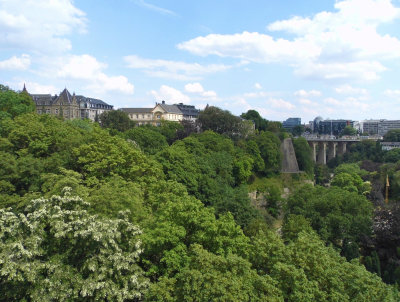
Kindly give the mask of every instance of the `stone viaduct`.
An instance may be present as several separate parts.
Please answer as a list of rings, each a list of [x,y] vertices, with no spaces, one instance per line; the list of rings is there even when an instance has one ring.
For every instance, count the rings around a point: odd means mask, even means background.
[[[326,137],[313,136],[305,137],[305,138],[310,146],[312,151],[312,156],[315,163],[324,164],[331,159],[336,157],[336,155],[343,155],[347,150],[349,145],[353,143],[358,142],[361,140],[359,137],[352,137],[338,138],[330,136]]]

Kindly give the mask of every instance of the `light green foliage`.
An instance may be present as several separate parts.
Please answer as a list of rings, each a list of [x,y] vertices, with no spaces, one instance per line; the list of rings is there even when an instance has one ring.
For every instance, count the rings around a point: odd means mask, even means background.
[[[355,192],[359,194],[364,195],[368,194],[371,190],[371,185],[369,181],[364,182],[361,177],[368,174],[368,172],[360,169],[360,167],[356,164],[340,164],[335,170],[335,175],[332,180],[331,185],[336,186],[351,192]]]
[[[319,187],[304,186],[288,199],[287,204],[287,214],[293,214],[302,215],[310,220],[312,228],[320,235],[323,240],[330,242],[341,249],[344,241],[352,242],[351,241],[359,242],[363,235],[370,235],[372,223],[372,204],[363,196],[356,193],[347,191],[338,187],[325,188]]]
[[[362,195],[362,187],[363,183],[361,178],[357,175],[353,175],[346,173],[341,173],[336,175],[335,175],[331,183],[332,186],[336,186],[348,191],[352,192],[361,193]]]
[[[152,276],[172,275],[179,271],[185,264],[188,260],[188,249],[190,245],[196,243],[200,244],[209,251],[218,254],[225,255],[230,252],[244,255],[248,245],[248,240],[243,234],[241,230],[234,222],[232,215],[228,214],[216,219],[212,208],[206,207],[199,201],[193,197],[186,194],[178,196],[171,192],[169,195],[174,197],[159,204],[153,213],[154,217],[145,223],[144,227],[145,231],[143,236],[144,248],[144,261],[148,266],[147,270]]]
[[[16,116],[26,113],[33,112],[35,109],[35,105],[32,99],[28,94],[24,92],[18,93],[11,90],[6,86],[0,85],[0,120],[8,118],[13,118]]]
[[[185,148],[178,145],[173,145],[157,154],[156,158],[158,162],[162,165],[164,173],[168,178],[168,179],[177,181],[185,185],[190,193],[195,194],[198,190],[199,183],[200,169],[197,162],[194,157],[189,154],[185,149]]]
[[[357,130],[351,126],[349,125],[347,125],[343,130],[341,134],[344,135],[348,135],[353,136],[357,134]]]
[[[343,173],[354,174],[361,176],[364,176],[368,174],[368,172],[364,170],[360,169],[360,167],[358,164],[354,163],[344,163],[335,168],[334,173],[337,174]]]
[[[96,129],[92,135],[91,142],[81,145],[73,150],[73,154],[76,159],[74,167],[76,171],[81,172],[86,179],[94,178],[97,179],[103,179],[117,174],[127,180],[149,182],[163,177],[161,172],[157,163],[149,159],[141,152],[135,148],[129,143],[118,137],[112,137],[100,129]]]
[[[312,151],[305,138],[301,137],[300,137],[293,140],[293,146],[295,151],[296,157],[299,167],[300,171],[305,171],[309,176],[313,176],[314,170],[314,163],[312,157]]]
[[[155,154],[163,149],[168,146],[166,138],[161,134],[153,126],[147,127],[149,126],[139,126],[141,127],[136,127],[127,131],[122,134],[127,139],[131,140],[138,144],[141,149],[144,153],[149,154]]]
[[[381,282],[380,278],[366,271],[364,267],[355,261],[349,263],[330,247],[326,247],[322,241],[314,234],[310,233],[301,232],[297,240],[290,243],[287,248],[287,263],[304,272],[308,280],[307,284],[302,287],[297,286],[298,289],[303,291],[302,294],[307,293],[307,298],[303,301],[397,301],[393,290],[388,286]],[[280,284],[286,287],[287,285],[283,279]],[[290,293],[292,288],[287,288],[286,293]],[[301,301],[295,298],[287,301]],[[272,273],[273,277],[276,274]]]
[[[279,290],[275,287],[275,283],[268,275],[262,276],[257,275],[256,271],[251,269],[251,264],[244,259],[233,254],[230,254],[224,257],[210,253],[205,250],[199,245],[192,245],[188,256],[190,260],[182,270],[172,278],[161,278],[160,282],[151,287],[146,301],[196,301],[200,302],[217,301],[221,302],[226,301],[238,302],[245,301],[269,301],[273,302],[284,301]]]
[[[299,234],[303,231],[310,233],[312,232],[312,228],[311,226],[310,219],[308,219],[301,215],[289,214],[286,218],[284,223],[282,227],[282,237],[286,242],[293,241],[297,239]]]
[[[122,214],[118,219],[104,220],[87,212],[87,203],[83,202],[81,198],[70,196],[67,190],[63,197],[53,196],[49,199],[42,199],[33,200],[25,209],[24,214],[16,214],[5,209],[0,209],[0,264],[2,296],[0,300],[6,301],[27,299],[33,301],[97,301],[101,300],[116,301],[126,301],[141,298],[148,285],[141,269],[137,264],[141,251],[141,244],[138,238],[141,229],[127,221],[126,214]]]

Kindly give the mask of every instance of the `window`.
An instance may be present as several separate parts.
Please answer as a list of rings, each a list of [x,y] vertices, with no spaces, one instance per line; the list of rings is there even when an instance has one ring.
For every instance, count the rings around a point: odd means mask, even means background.
[[[46,114],[50,114],[51,113],[50,109],[46,109]]]
[[[137,113],[136,116],[137,120],[139,117],[139,115]]]
[[[148,114],[147,117],[150,118],[150,114]]]
[[[42,112],[41,108],[40,110],[39,108],[37,111],[38,114],[41,114]]]
[[[156,119],[158,119],[162,118],[161,117],[160,113],[159,115],[158,113],[156,117],[158,118]]]
[[[142,118],[145,118],[145,116],[146,115],[142,114]]]

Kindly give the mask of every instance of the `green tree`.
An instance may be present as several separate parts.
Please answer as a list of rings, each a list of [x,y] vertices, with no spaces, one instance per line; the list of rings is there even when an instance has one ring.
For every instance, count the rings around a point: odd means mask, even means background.
[[[324,241],[332,243],[335,246],[342,249],[346,242],[354,242],[359,243],[364,236],[370,236],[372,229],[372,216],[373,206],[365,197],[354,192],[350,192],[338,187],[331,187],[331,188],[304,186],[292,195],[287,202],[287,215],[291,214],[302,215],[309,220],[312,227],[321,237]]]
[[[233,254],[230,254],[225,257],[208,252],[199,245],[192,245],[189,254],[189,263],[173,277],[169,278],[165,277],[160,279],[160,281],[151,287],[149,293],[146,297],[148,301],[197,301],[201,302],[216,301],[230,301],[234,302],[249,301],[266,301],[277,302],[284,301],[280,290],[276,288],[273,279],[267,275],[262,276],[258,275],[256,271],[251,268],[251,264],[244,259]]]
[[[343,130],[341,134],[344,135],[348,135],[353,136],[357,134],[357,130],[351,126],[349,125],[347,125]]]
[[[263,171],[267,174],[279,172],[281,167],[281,156],[280,146],[281,142],[273,133],[266,131],[267,132],[262,131],[260,134],[255,137],[255,141],[259,148],[262,159],[263,157],[265,167]]]
[[[304,125],[297,125],[291,129],[291,133],[295,136],[299,136],[303,133],[305,132],[305,128]]]
[[[0,85],[0,120],[6,118],[13,118],[16,116],[26,113],[34,112],[36,107],[30,95],[25,92],[18,93],[10,89],[6,86]]]
[[[67,188],[63,197],[53,196],[49,199],[40,198],[31,202],[25,209],[24,214],[16,214],[5,209],[0,209],[0,270],[1,274],[0,285],[2,289],[1,301],[69,301],[73,300],[86,301],[102,300],[123,301],[130,301],[141,298],[149,284],[137,263],[141,252],[140,242],[137,238],[141,232],[138,227],[128,222],[125,214],[121,213],[120,217],[116,219],[102,219],[97,216],[89,214],[87,210],[88,204],[78,197],[69,195]]]
[[[309,176],[313,176],[314,172],[314,163],[312,157],[312,151],[305,138],[301,137],[300,137],[293,140],[293,146],[295,151],[296,157],[299,167],[300,171],[305,171]]]
[[[198,119],[200,126],[203,131],[210,130],[220,134],[224,134],[233,137],[243,136],[243,127],[241,118],[233,115],[228,111],[213,106],[209,106],[200,112]]]
[[[181,123],[177,122],[162,120],[160,126],[156,127],[156,130],[165,137],[168,143],[168,144],[172,144],[178,137],[178,133],[182,132],[184,129],[183,125]]]
[[[400,129],[393,129],[391,130],[390,130],[384,135],[383,140],[386,142],[400,142]]]
[[[400,150],[399,148],[395,148],[395,149],[390,150],[384,153],[383,157],[383,161],[386,162],[395,163],[399,161],[400,159]]]
[[[268,121],[261,117],[259,113],[255,110],[248,110],[247,113],[242,113],[241,116],[244,119],[253,121],[256,129],[260,131],[264,131],[267,130],[268,122]]]
[[[147,127],[143,126],[139,126],[132,129],[127,130],[123,135],[124,137],[137,143],[143,152],[154,155],[155,154],[168,146],[166,138],[161,134],[153,126]]]
[[[104,112],[99,116],[100,124],[103,128],[113,129],[115,131],[123,132],[129,129],[134,127],[135,123],[130,119],[127,113],[120,110],[112,110],[110,111],[106,111]]]

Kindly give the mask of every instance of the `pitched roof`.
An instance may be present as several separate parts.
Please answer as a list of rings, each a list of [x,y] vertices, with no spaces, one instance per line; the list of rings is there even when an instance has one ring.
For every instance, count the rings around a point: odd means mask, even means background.
[[[51,104],[54,99],[50,94],[31,94],[31,96],[33,100],[36,104],[37,105],[51,105]]]
[[[120,108],[120,110],[125,112],[128,113],[152,113],[150,112],[154,109],[152,108]]]
[[[91,98],[80,95],[77,95],[76,97],[79,103],[80,102],[88,102],[92,104],[99,105],[108,106],[112,106],[99,99]]]
[[[56,100],[57,101],[59,99],[63,99],[69,103],[72,103],[72,97],[68,90],[65,88],[60,94]]]
[[[168,113],[182,114],[182,111],[175,105],[169,105],[165,104],[161,103],[163,104],[157,104],[161,107]]]

